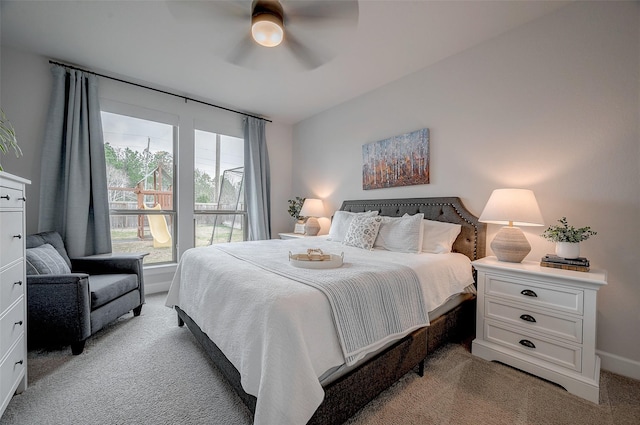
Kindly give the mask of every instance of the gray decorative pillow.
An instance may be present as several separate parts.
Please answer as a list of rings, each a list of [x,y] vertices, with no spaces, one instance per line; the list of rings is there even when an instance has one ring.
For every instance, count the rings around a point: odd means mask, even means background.
[[[51,244],[44,244],[34,248],[30,248],[26,250],[26,274],[29,275],[56,274],[67,274],[72,272],[66,262]]]
[[[352,246],[368,250],[371,250],[379,230],[382,218],[378,216],[375,217],[355,216],[351,222],[343,241],[344,245]]]

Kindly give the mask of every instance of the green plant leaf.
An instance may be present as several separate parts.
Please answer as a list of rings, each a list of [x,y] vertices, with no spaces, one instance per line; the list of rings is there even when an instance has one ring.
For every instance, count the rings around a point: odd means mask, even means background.
[[[590,226],[579,228],[569,225],[566,217],[562,217],[559,221],[560,225],[553,225],[548,227],[540,236],[553,242],[563,242],[578,243],[589,239],[589,237],[597,235],[597,232],[591,230]]]
[[[16,157],[22,156],[22,152],[17,142],[15,130],[10,122],[7,118],[3,110],[0,107],[0,151],[3,155],[7,154],[11,150],[15,151]],[[2,165],[0,163],[0,171],[3,171]]]

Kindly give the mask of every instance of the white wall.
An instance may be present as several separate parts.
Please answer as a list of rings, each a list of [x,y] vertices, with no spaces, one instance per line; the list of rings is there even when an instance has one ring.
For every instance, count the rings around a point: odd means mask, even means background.
[[[288,206],[287,200],[291,199],[292,187],[292,127],[291,125],[274,122],[267,124],[267,137],[270,161],[271,181],[271,216],[272,238],[277,238],[279,233],[293,231],[294,221],[288,214],[287,210]]]
[[[2,47],[1,56],[2,71],[0,83],[2,87],[2,107],[15,128],[17,139],[23,153],[23,157],[17,158],[13,155],[5,155],[2,161],[5,171],[31,180],[32,184],[26,187],[27,207],[27,233],[37,232],[38,226],[38,219],[39,193],[38,186],[40,179],[40,159],[41,145],[44,135],[44,129],[51,89],[51,78],[47,60],[41,57],[16,51],[6,47]]]
[[[534,190],[547,225],[565,215],[576,226],[590,225],[599,235],[582,244],[582,254],[590,258],[594,267],[609,269],[609,283],[599,294],[597,347],[603,352],[603,366],[640,378],[640,348],[636,336],[640,327],[640,300],[638,264],[640,257],[640,211],[639,72],[639,51],[640,5],[636,2],[576,2],[554,13],[438,63],[430,67],[294,125],[293,194],[325,198],[332,212],[346,199],[444,196],[459,196],[471,211],[479,215],[493,188],[522,187]],[[426,185],[363,191],[361,184],[361,145],[425,127],[431,128],[431,183]],[[528,259],[537,261],[554,246],[538,236],[544,228],[524,228],[533,248]],[[490,225],[489,242],[499,227]]]
[[[51,88],[50,66],[47,58],[27,52],[2,47],[2,71],[0,83],[2,87],[2,105],[16,129],[18,141],[24,153],[23,157],[4,156],[2,163],[5,171],[29,179],[33,182],[27,189],[27,233],[38,231],[38,215],[41,150]],[[99,82],[100,98],[116,102],[144,107],[158,112],[177,116],[180,129],[180,147],[175,155],[179,170],[190,170],[193,163],[193,133],[194,123],[212,123],[219,132],[242,138],[241,115],[224,111],[181,99],[101,78]],[[272,170],[272,206],[285,205],[291,194],[291,157],[292,129],[290,125],[275,122],[266,124],[266,135]],[[192,209],[186,208],[179,216],[178,252],[181,253],[193,244],[193,218]],[[149,267],[145,272],[147,287],[160,284],[159,289],[167,289],[175,266]],[[193,177],[189,174],[185,175],[178,172],[178,205],[193,205]],[[291,223],[287,222],[288,214],[277,211],[272,215],[272,229],[277,238],[277,232],[290,231]]]

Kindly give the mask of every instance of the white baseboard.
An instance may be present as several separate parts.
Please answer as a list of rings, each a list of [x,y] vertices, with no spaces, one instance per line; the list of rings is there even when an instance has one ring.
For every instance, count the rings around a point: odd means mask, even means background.
[[[151,294],[161,292],[167,292],[169,289],[175,273],[177,265],[175,264],[162,264],[164,265],[152,266],[146,266],[144,269],[145,294]]]
[[[171,283],[172,282],[169,281],[165,282],[158,282],[149,284],[145,282],[145,294],[148,295],[156,293],[164,292],[168,292]]]
[[[640,362],[609,353],[598,350],[595,351],[601,357],[601,368],[608,371],[637,380],[640,380]]]

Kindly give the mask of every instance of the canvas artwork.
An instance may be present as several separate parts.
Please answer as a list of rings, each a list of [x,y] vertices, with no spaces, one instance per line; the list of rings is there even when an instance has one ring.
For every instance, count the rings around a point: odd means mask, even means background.
[[[429,128],[419,130],[363,145],[363,166],[362,170],[364,190],[412,185],[429,184]]]

